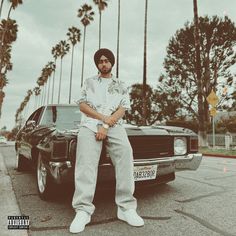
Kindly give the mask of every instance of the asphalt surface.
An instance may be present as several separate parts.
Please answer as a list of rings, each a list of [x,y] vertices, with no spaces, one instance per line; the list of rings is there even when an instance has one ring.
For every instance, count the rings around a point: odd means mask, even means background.
[[[212,157],[208,158],[204,158],[198,170],[193,172],[188,171],[176,173],[176,180],[164,185],[138,190],[135,195],[138,201],[138,213],[145,219],[145,226],[140,228],[134,228],[120,221],[116,217],[116,207],[114,201],[114,190],[97,191],[95,198],[96,211],[92,217],[92,221],[80,235],[95,236],[139,236],[143,235],[154,236],[158,235],[165,236],[217,236],[221,235],[226,236],[236,236],[236,159],[215,158]],[[37,194],[35,175],[31,172],[18,172],[14,169],[15,163],[15,154],[13,146],[5,145],[0,145],[0,151],[1,155],[0,162],[4,160],[0,165],[1,180],[0,197],[1,202],[0,209],[1,223],[0,232],[0,236],[15,235],[22,235],[23,231],[15,230],[10,232],[4,228],[7,223],[7,216],[19,214],[29,216],[30,220],[30,228],[27,234],[32,236],[45,235],[70,235],[68,228],[75,215],[71,206],[71,201],[73,193],[73,187],[68,185],[63,187],[63,189],[55,199],[49,202],[41,201]],[[8,210],[5,203],[10,201],[13,208]],[[2,180],[7,178],[8,182],[4,184],[4,188],[2,188]],[[6,196],[12,195],[11,199],[6,200]],[[7,187],[8,183],[12,184]]]

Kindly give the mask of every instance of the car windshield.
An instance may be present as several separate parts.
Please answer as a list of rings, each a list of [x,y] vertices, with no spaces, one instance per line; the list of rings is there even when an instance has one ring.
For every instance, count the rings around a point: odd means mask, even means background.
[[[44,113],[42,121],[39,123],[42,125],[56,125],[57,129],[61,130],[70,129],[76,129],[80,123],[81,117],[81,113],[79,109],[79,107],[75,106],[49,106]]]

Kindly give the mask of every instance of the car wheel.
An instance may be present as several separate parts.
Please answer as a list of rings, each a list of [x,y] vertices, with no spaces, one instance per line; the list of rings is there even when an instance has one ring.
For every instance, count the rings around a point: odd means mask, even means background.
[[[47,168],[43,161],[43,159],[41,153],[39,153],[37,163],[36,173],[37,175],[37,186],[39,195],[42,200],[48,200],[52,198],[53,192],[55,185],[52,180],[52,178],[49,173]]]
[[[16,157],[16,169],[19,171],[25,171],[30,169],[30,167],[29,160],[25,157],[17,152]]]

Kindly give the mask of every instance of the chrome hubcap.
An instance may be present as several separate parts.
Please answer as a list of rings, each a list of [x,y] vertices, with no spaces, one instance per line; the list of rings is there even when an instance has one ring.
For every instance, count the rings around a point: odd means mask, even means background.
[[[45,190],[46,183],[47,171],[44,164],[43,163],[40,154],[38,158],[37,174],[38,184],[39,190],[42,194]]]
[[[18,152],[16,155],[16,164],[15,165],[17,170],[18,168],[19,156]]]

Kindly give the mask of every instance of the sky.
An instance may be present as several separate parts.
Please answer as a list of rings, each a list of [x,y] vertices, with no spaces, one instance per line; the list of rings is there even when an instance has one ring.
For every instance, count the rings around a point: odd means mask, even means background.
[[[94,52],[98,49],[98,28],[99,16],[98,11],[92,0],[23,0],[23,4],[18,6],[11,14],[11,18],[16,20],[18,25],[17,41],[13,45],[12,54],[13,70],[7,74],[10,83],[4,88],[5,95],[2,111],[2,116],[0,122],[0,128],[6,126],[8,130],[12,129],[15,125],[15,114],[21,103],[26,95],[27,90],[32,89],[37,86],[36,82],[41,73],[42,68],[49,62],[53,60],[51,49],[61,40],[67,39],[66,33],[69,27],[74,26],[79,28],[83,34],[83,27],[77,15],[79,8],[85,3],[92,5],[95,12],[94,21],[87,27],[85,51],[85,60],[84,79],[91,76],[95,75],[97,71],[93,61]],[[170,39],[178,29],[183,28],[185,23],[193,20],[193,0],[148,0],[147,53],[147,83],[155,87],[161,73],[164,72],[163,65],[164,58],[166,55],[166,48]],[[144,14],[145,0],[121,0],[120,50],[120,56],[119,77],[129,85],[136,83],[142,83],[143,73],[143,51],[144,29]],[[116,55],[117,23],[117,6],[118,0],[108,0],[108,6],[102,14],[102,39],[101,46],[112,50]],[[210,16],[217,15],[220,17],[228,16],[232,21],[236,22],[236,13],[235,15],[236,4],[236,0],[198,0],[198,12],[199,16],[209,15]],[[72,94],[72,101],[78,100],[80,94],[80,88],[82,57],[83,38],[81,36],[81,42],[75,47]],[[69,86],[71,55],[69,52],[64,58],[63,65],[61,103],[68,103]],[[23,114],[26,119],[35,109],[35,99],[32,95],[29,103]],[[59,67],[58,62],[56,72],[55,103],[58,95]],[[5,0],[2,18],[6,18],[7,12],[9,8],[9,3]],[[112,72],[115,74],[115,65]]]

